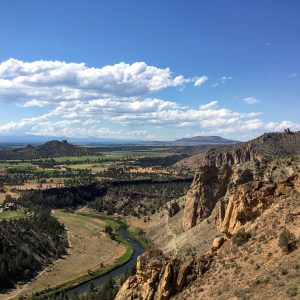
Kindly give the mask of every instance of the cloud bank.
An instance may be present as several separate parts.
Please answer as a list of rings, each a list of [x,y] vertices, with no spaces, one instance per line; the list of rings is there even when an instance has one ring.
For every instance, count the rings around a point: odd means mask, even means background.
[[[221,101],[214,100],[195,107],[184,106],[176,101],[161,99],[155,93],[168,88],[182,88],[186,85],[200,87],[207,81],[208,77],[204,75],[190,78],[180,75],[174,76],[170,69],[150,66],[143,62],[136,62],[132,64],[120,63],[99,68],[89,67],[83,63],[71,63],[60,61],[46,61],[24,62],[13,58],[0,63],[0,101],[20,107],[25,110],[37,108],[42,109],[44,113],[35,117],[25,118],[0,125],[0,134],[17,134],[24,133],[42,135],[59,135],[85,137],[102,137],[100,136],[135,138],[154,138],[167,137],[171,138],[170,133],[175,131],[204,132],[208,134],[220,134],[225,135],[254,133],[268,129],[278,129],[288,125],[293,129],[300,128],[298,124],[285,121],[278,123],[264,123],[259,117],[262,112],[240,112],[224,107]],[[246,104],[253,104],[258,101],[253,97],[243,99]],[[224,76],[218,80],[218,86],[233,78]]]
[[[170,87],[174,87],[182,85],[187,82],[191,81],[191,79],[186,79],[181,75],[173,77],[169,68],[162,69],[157,67],[149,66],[143,62],[138,62],[131,64],[121,63],[114,65],[100,68],[88,67],[83,63],[69,63],[58,61],[45,61],[25,62],[14,59],[10,59],[0,64],[0,100],[10,102],[18,102],[27,101],[24,106],[31,106],[35,105],[39,106],[62,101],[67,101],[109,97],[131,97],[142,96],[146,94],[155,92]]]

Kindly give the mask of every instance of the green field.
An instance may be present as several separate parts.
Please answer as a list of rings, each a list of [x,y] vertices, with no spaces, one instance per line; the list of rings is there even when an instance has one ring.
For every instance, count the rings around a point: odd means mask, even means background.
[[[60,163],[69,162],[93,162],[109,160],[116,160],[131,159],[135,159],[145,157],[158,157],[165,156],[169,155],[169,153],[157,151],[113,151],[115,152],[104,153],[97,155],[82,156],[66,157],[59,157],[53,158],[56,162]]]
[[[38,167],[33,165],[33,164],[29,162],[15,161],[8,161],[6,162],[0,162],[0,169],[14,168],[22,170],[29,168],[33,168],[37,169]]]
[[[67,186],[82,185],[107,179],[131,179],[137,177],[152,177],[156,174],[161,174],[158,176],[167,177],[171,174],[166,170],[158,169],[152,170],[139,166],[138,160],[146,158],[163,158],[173,154],[170,150],[164,151],[159,149],[151,150],[132,150],[124,149],[110,151],[109,149],[97,152],[93,155],[79,156],[70,156],[28,160],[0,160],[0,172],[3,172],[6,191],[17,186],[22,186],[22,189],[53,188],[53,185],[61,184]]]
[[[20,211],[7,211],[1,214],[0,215],[0,220],[4,220],[13,219],[20,218],[24,216],[24,213]]]
[[[63,164],[67,162],[69,163],[71,162],[75,163],[69,167],[74,168],[79,163],[78,169],[90,168],[91,164],[90,163],[109,161],[113,160],[114,161],[119,161],[131,159],[135,159],[147,157],[165,157],[171,154],[167,152],[157,151],[115,151],[111,152],[104,152],[97,155],[80,156],[60,157],[50,158],[59,164]],[[41,170],[42,169],[35,165],[30,161],[14,160],[0,161],[0,169],[12,168],[16,168],[22,170],[29,168],[33,168],[37,170]],[[42,159],[42,161],[47,161],[50,159]],[[40,160],[32,160],[33,162]]]

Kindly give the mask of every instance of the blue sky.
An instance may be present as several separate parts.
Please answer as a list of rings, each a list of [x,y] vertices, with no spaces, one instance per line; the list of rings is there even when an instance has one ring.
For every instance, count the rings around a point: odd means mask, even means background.
[[[299,16],[300,2],[296,0],[285,0],[235,1],[231,0],[183,1],[172,0],[158,1],[101,1],[57,0],[31,1],[1,0],[0,5],[0,135],[18,135],[23,134],[110,137],[116,138],[169,139],[197,135],[220,135],[231,138],[246,140],[267,131],[283,130],[286,126],[300,131],[300,20]]]

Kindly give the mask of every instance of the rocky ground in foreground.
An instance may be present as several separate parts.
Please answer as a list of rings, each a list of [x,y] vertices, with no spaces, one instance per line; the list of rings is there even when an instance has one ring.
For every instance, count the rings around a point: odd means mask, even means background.
[[[281,299],[300,299],[300,245],[299,241],[300,231],[300,155],[292,155],[287,151],[288,155],[261,159],[255,158],[235,164],[214,164],[204,165],[198,169],[190,189],[186,197],[167,207],[149,223],[146,230],[154,246],[153,250],[147,252],[138,259],[136,275],[129,278],[122,287],[117,296],[116,300],[131,299]],[[296,141],[289,141],[294,145],[298,143],[296,135]]]

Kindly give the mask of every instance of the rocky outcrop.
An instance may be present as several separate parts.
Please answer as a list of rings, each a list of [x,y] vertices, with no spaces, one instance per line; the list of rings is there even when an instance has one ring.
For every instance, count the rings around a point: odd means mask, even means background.
[[[180,269],[179,269],[176,283],[180,290],[185,286],[187,278],[188,272],[189,274],[194,262],[194,258],[190,258],[184,263],[180,266]]]
[[[254,254],[257,262],[265,261],[264,267],[272,269],[272,264],[267,264],[271,258],[278,267],[282,255],[273,250],[277,242],[278,235],[273,228],[281,229],[288,224],[299,236],[299,220],[300,178],[299,170],[300,162],[300,156],[289,156],[300,151],[300,133],[285,132],[281,134],[275,133],[265,134],[252,142],[234,146],[222,152],[212,150],[207,153],[204,165],[200,164],[187,195],[181,226],[185,232],[199,223],[202,223],[188,232],[194,232],[204,224],[208,224],[218,230],[212,243],[211,251],[205,255],[194,254],[200,253],[199,249],[190,249],[195,256],[181,259],[168,258],[158,251],[150,251],[139,258],[136,275],[129,278],[118,293],[116,300],[135,299],[159,300],[176,299],[221,299],[220,295],[231,292],[230,296],[223,299],[234,299],[241,293],[229,285],[228,281],[237,283],[242,274],[239,270],[246,264],[243,274],[251,272],[256,288],[261,280],[266,280],[266,284],[271,283],[268,277],[256,279],[257,270],[261,266],[257,263],[253,268],[251,260],[244,259]],[[244,230],[249,234],[250,240],[238,246],[230,241],[231,237],[240,230]],[[240,287],[244,288],[249,279],[249,275]],[[220,280],[222,282],[217,291],[213,290]],[[260,255],[261,247],[265,248],[265,255]],[[238,258],[242,259],[239,265],[234,263]],[[260,248],[255,249],[256,243],[260,243]],[[235,268],[234,273],[226,270]],[[222,255],[229,256],[225,261]],[[223,276],[216,276],[223,271]],[[271,225],[267,225],[269,221],[273,221]],[[240,255],[242,249],[245,255]],[[276,159],[270,160],[275,155]],[[295,255],[294,261],[298,260]],[[289,258],[293,259],[291,254]]]
[[[229,164],[230,165],[242,163],[255,160],[260,160],[262,159],[260,155],[256,152],[254,145],[250,143],[240,147],[226,150],[224,151],[218,151],[212,150],[208,151],[206,156],[205,159],[204,164],[209,165],[217,166],[221,166],[225,164]]]
[[[278,159],[268,163],[250,162],[233,166],[225,165],[218,167],[213,165],[200,167],[188,192],[182,222],[182,227],[185,231],[193,227],[206,218],[211,216],[214,223],[225,234],[231,235],[246,223],[254,220],[279,197],[288,193],[290,189],[299,190],[300,184],[297,174],[299,174],[298,165],[299,157],[288,158]]]
[[[239,265],[244,266],[244,260],[238,265],[234,265],[230,259],[222,260],[223,255],[230,255],[235,258],[234,261],[239,258],[238,254],[240,250],[233,249],[230,240],[231,236],[241,229],[251,232],[250,244],[238,247],[248,251],[243,257],[250,255],[256,255],[254,244],[261,240],[261,247],[272,238],[274,238],[271,249],[276,248],[278,236],[273,229],[275,225],[280,229],[287,221],[290,226],[297,226],[296,220],[299,216],[299,206],[288,204],[294,202],[299,204],[299,195],[300,177],[298,173],[284,180],[276,182],[264,182],[256,180],[244,181],[248,178],[249,172],[235,172],[231,174],[231,180],[224,196],[216,204],[215,209],[220,209],[220,202],[224,204],[224,213],[221,219],[219,228],[227,237],[218,235],[213,239],[211,251],[205,255],[200,255],[179,260],[175,258],[167,257],[160,251],[154,249],[138,258],[136,275],[129,278],[121,288],[116,298],[118,300],[126,300],[137,299],[144,300],[193,299],[219,299],[219,294],[228,293],[235,290],[234,288],[226,288],[226,279],[229,273],[224,273],[224,265],[235,267],[238,273]],[[266,257],[273,259],[277,264],[277,254],[273,251],[271,257],[269,254],[270,250],[268,248],[261,257],[256,257],[256,261],[260,261]],[[284,217],[277,217],[277,212],[282,213],[284,205],[289,205]],[[218,291],[214,292],[214,286],[218,284],[218,280],[221,280],[223,285],[218,285]],[[247,260],[248,266],[244,273],[254,267],[248,265],[252,262]],[[236,274],[229,278],[237,284]],[[239,179],[238,174],[248,175]],[[224,276],[218,277],[219,272],[223,272]],[[272,220],[272,224],[268,226],[268,220]],[[211,278],[219,278],[215,281],[211,281]],[[264,266],[269,266],[267,260]],[[235,298],[231,295],[228,299]],[[267,240],[264,236],[269,235]],[[267,225],[268,229],[264,230]]]
[[[215,207],[217,202],[220,198],[224,197],[228,187],[230,180],[232,171],[229,165],[225,165],[220,168],[213,166],[204,166],[200,168],[198,173],[195,176],[193,182],[189,191],[186,197],[186,201],[182,223],[182,228],[186,230],[190,229],[202,220],[210,215],[212,211]]]
[[[139,296],[139,299],[152,300],[156,292],[160,277],[163,266],[167,264],[167,259],[163,255],[161,251],[157,250],[152,250],[154,251],[149,251],[138,257],[136,267],[136,275],[129,277],[120,290],[116,297],[116,300],[131,299],[135,299]]]
[[[277,133],[266,133],[257,138],[244,143],[241,143],[234,145],[215,148],[211,148],[207,150],[203,149],[197,154],[184,159],[176,163],[175,166],[180,167],[189,168],[197,170],[201,166],[209,165],[210,166],[220,166],[226,164],[233,165],[243,163],[250,161],[256,161],[271,160],[275,158],[300,154],[300,131],[294,132],[288,131],[290,132]]]
[[[153,250],[147,252],[138,258],[136,275],[129,277],[118,293],[115,299],[118,300],[129,300],[133,299],[148,300],[168,300],[175,294],[181,291],[185,287],[187,283],[191,283],[197,276],[202,275],[208,270],[213,260],[213,255],[209,253],[198,257],[190,257],[184,262],[178,261],[180,260],[165,257],[161,251],[157,250]]]
[[[278,183],[264,183],[260,181],[255,181],[240,185],[228,193],[228,202],[223,221],[220,230],[224,233],[230,236],[237,232],[240,228],[248,222],[251,223],[267,209],[273,203],[279,198],[288,196],[296,188],[299,177],[297,176],[293,176]]]

